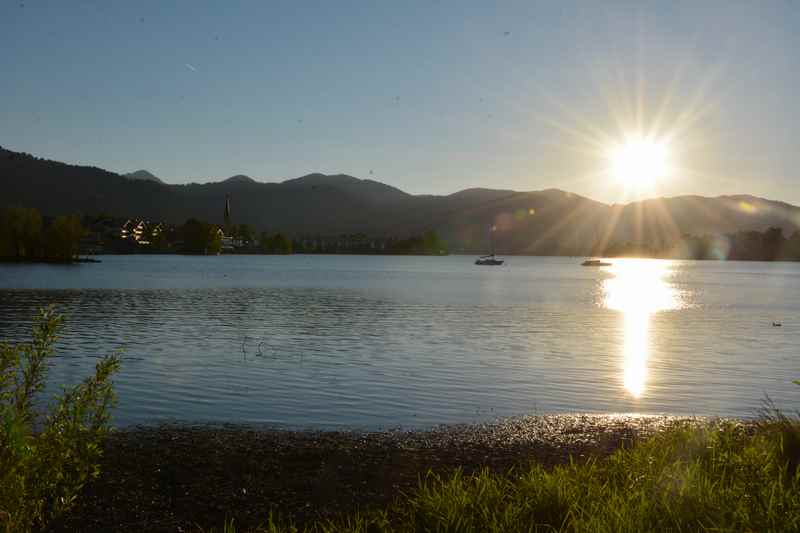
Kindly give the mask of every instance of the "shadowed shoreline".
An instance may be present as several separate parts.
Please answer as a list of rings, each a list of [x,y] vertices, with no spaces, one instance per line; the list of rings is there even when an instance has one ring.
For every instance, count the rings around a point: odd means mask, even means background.
[[[429,471],[445,475],[459,468],[468,474],[486,468],[503,475],[534,460],[548,467],[570,461],[609,456],[614,450],[680,422],[706,420],[661,416],[619,415],[557,415],[506,419],[491,424],[447,426],[421,431],[392,430],[376,432],[292,431],[237,425],[184,425],[138,426],[115,431],[106,442],[99,478],[88,485],[76,508],[48,531],[184,531],[196,528],[220,528],[226,519],[234,518],[242,531],[264,522],[271,510],[301,526],[318,519],[386,505],[414,488]]]
[[[55,258],[37,258],[15,257],[0,257],[0,264],[4,263],[11,264],[46,264],[69,265],[81,263],[99,263],[103,261],[92,257],[78,257],[69,259]]]

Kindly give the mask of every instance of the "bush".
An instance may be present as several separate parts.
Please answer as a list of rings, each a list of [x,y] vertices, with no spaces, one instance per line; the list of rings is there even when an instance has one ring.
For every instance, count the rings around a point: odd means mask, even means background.
[[[33,327],[32,342],[14,345],[0,344],[0,530],[21,532],[45,526],[48,521],[71,508],[85,483],[99,474],[98,459],[101,453],[100,443],[109,430],[110,409],[115,399],[111,379],[121,362],[117,355],[106,356],[97,363],[94,375],[71,389],[65,389],[47,413],[37,413],[36,397],[44,388],[49,358],[53,356],[53,347],[61,328],[62,318],[50,307],[39,312]]]

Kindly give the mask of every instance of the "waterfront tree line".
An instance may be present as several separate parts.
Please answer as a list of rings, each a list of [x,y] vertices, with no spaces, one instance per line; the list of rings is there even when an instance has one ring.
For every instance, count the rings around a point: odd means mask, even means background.
[[[0,259],[8,261],[39,261],[68,262],[77,260],[78,256],[108,253],[126,254],[139,253],[168,253],[208,255],[224,253],[272,254],[317,253],[397,254],[442,255],[447,253],[446,244],[432,231],[402,239],[392,238],[371,238],[364,234],[306,237],[291,237],[280,232],[257,231],[247,224],[232,224],[221,226],[194,218],[178,225],[135,219],[126,219],[103,214],[82,217],[76,214],[45,218],[36,208],[13,207],[0,210]]]
[[[259,254],[326,253],[444,255],[448,253],[446,243],[433,231],[405,238],[371,238],[364,234],[292,238],[282,233],[258,232],[246,224],[235,224],[224,227],[193,218],[180,225],[127,220],[104,215],[81,216],[75,214],[45,217],[35,208],[11,207],[0,209],[0,259],[7,261],[39,261],[68,262],[76,260],[79,254],[110,253],[173,253],[196,254],[241,253]],[[763,231],[744,231],[723,235],[685,235],[676,242],[665,244],[614,242],[602,249],[593,250],[593,255],[612,257],[647,257],[677,259],[720,260],[800,261],[800,230],[787,237],[781,228],[773,227]]]
[[[609,257],[646,257],[676,259],[715,260],[794,261],[800,261],[800,231],[795,232],[787,238],[780,227],[772,227],[763,232],[755,231],[744,231],[723,235],[685,235],[677,242],[666,245],[652,245],[637,243],[612,243],[600,254]]]
[[[192,254],[207,254],[214,255],[221,252],[222,244],[222,233],[218,227],[212,224],[192,218],[186,221],[183,226],[179,228],[171,234],[179,238],[182,245],[177,248],[182,252]],[[160,242],[161,245],[167,247],[175,243],[175,240],[169,241],[169,232]]]
[[[115,219],[105,215],[84,218],[91,239],[106,252],[119,253],[175,253],[198,254],[236,253],[251,254],[291,254],[295,253],[318,254],[400,254],[443,255],[447,253],[447,245],[432,231],[402,239],[388,237],[374,238],[362,233],[320,236],[289,236],[281,232],[258,231],[248,224],[229,224],[220,226],[192,218],[180,226],[131,220]],[[118,231],[122,224],[126,232],[125,239],[121,239]]]
[[[85,230],[81,223],[80,217],[76,215],[66,215],[49,218],[42,217],[38,210],[24,207],[13,207],[0,210],[0,258],[21,261],[70,261],[78,256],[80,240],[85,234]]]

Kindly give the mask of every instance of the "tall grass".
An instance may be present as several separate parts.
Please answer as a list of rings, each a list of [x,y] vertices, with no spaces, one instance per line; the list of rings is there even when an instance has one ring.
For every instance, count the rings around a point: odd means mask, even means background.
[[[800,531],[800,475],[797,468],[800,451],[800,431],[796,422],[784,417],[780,419],[766,419],[755,427],[732,423],[716,423],[703,426],[680,424],[630,448],[619,450],[607,459],[562,465],[549,470],[535,463],[514,475],[504,476],[485,471],[468,477],[459,472],[444,479],[430,473],[412,494],[402,497],[389,509],[366,515],[355,515],[309,526],[307,531],[324,532],[610,532],[673,531]],[[273,533],[298,530],[293,526],[270,518],[269,522],[257,531]],[[236,529],[229,523],[225,532],[231,533]]]

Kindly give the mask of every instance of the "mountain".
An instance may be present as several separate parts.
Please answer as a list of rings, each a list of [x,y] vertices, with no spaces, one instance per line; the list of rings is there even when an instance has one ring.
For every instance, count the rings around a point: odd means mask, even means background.
[[[124,177],[133,180],[137,180],[150,181],[155,182],[161,184],[165,184],[162,180],[146,170],[137,170],[137,171],[125,174],[124,173]]]
[[[454,251],[481,252],[488,249],[488,229],[495,226],[494,239],[497,252],[563,255],[588,255],[600,253],[611,243],[645,243],[653,247],[668,246],[685,234],[722,234],[780,226],[787,236],[800,229],[800,207],[746,195],[715,197],[683,196],[609,205],[557,189],[525,192],[475,188],[448,195],[412,195],[381,182],[344,175],[311,174],[277,183],[261,183],[241,174],[216,183],[173,185],[149,179],[135,179],[94,167],[70,165],[0,148],[0,206],[21,205],[39,208],[47,216],[75,212],[87,214],[103,213],[180,223],[191,217],[222,224],[226,196],[230,196],[233,222],[249,224],[259,230],[280,231],[295,236],[336,235],[346,233],[363,233],[373,236],[407,237],[431,229],[436,230]]]
[[[0,147],[0,206],[19,205],[38,208],[45,215],[55,215],[75,212],[88,213],[109,213],[124,216],[137,213],[140,208],[145,212],[143,216],[158,218],[169,213],[171,205],[179,204],[180,200],[170,186],[150,181],[128,179],[124,176],[95,167],[71,165],[39,158],[28,154],[9,151]]]
[[[391,186],[375,181],[367,179],[361,179],[351,176],[342,174],[330,175],[315,173],[281,182],[281,185],[293,188],[319,191],[333,189],[344,192],[363,201],[379,205],[396,204],[413,196]]]
[[[222,181],[222,183],[232,184],[239,183],[258,183],[254,179],[248,176],[244,175],[235,175]]]

